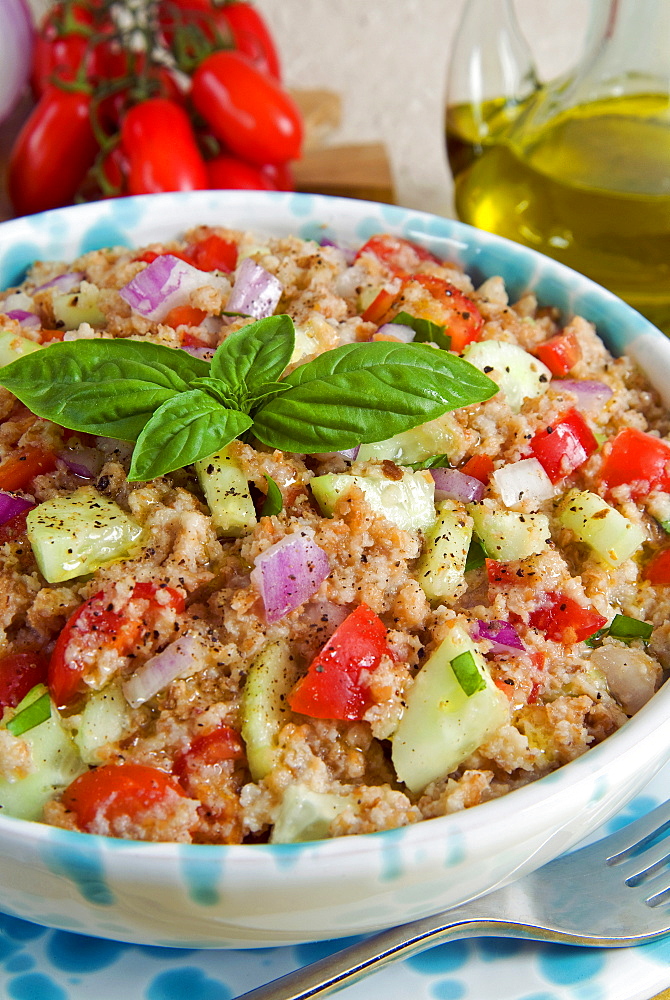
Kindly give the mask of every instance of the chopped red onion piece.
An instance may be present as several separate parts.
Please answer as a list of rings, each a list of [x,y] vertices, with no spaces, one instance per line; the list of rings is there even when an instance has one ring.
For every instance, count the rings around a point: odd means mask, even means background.
[[[434,468],[429,470],[435,482],[435,500],[451,499],[463,502],[477,502],[481,500],[485,491],[485,486],[480,480],[467,475],[456,469],[446,468]]]
[[[104,463],[105,457],[97,449],[91,448],[82,448],[80,449],[65,449],[58,453],[58,457],[74,475],[90,480],[96,478]]]
[[[377,333],[394,337],[396,339],[405,343],[412,343],[415,337],[416,332],[413,328],[406,324],[394,323],[386,323],[378,328]]]
[[[339,455],[346,460],[351,461],[355,461],[358,455],[360,449],[360,445],[353,448],[344,450],[334,453]]]
[[[0,491],[0,525],[3,525],[17,515],[35,507],[35,503],[27,499],[5,491]]]
[[[272,623],[279,620],[313,596],[330,573],[329,559],[325,551],[318,546],[306,531],[297,531],[287,535],[257,556],[250,577],[260,594],[264,604],[266,621]]]
[[[535,509],[545,500],[552,498],[555,494],[555,488],[541,463],[535,458],[529,458],[508,464],[493,472],[492,477],[500,493],[503,504],[508,507],[512,507],[522,502],[528,507]]]
[[[260,320],[273,315],[282,294],[283,287],[277,278],[250,258],[246,257],[242,262],[238,270],[230,297],[226,306],[226,311],[244,314]]]
[[[134,311],[145,317],[159,322],[175,307],[189,304],[192,292],[204,287],[210,287],[224,292],[228,287],[228,279],[203,271],[169,254],[163,254],[158,256],[118,292]]]
[[[562,380],[552,379],[550,388],[562,391],[567,391],[576,395],[580,409],[596,413],[613,394],[612,388],[604,383],[590,380]]]
[[[349,265],[353,264],[356,257],[356,251],[352,248],[334,241],[328,238],[323,238],[320,242],[320,246],[330,246],[340,251],[343,255],[346,263]]]
[[[198,667],[200,645],[195,637],[187,633],[174,641],[161,652],[147,660],[122,686],[124,695],[131,706],[135,708],[145,703],[183,673],[192,674]]]
[[[41,285],[35,288],[35,292],[40,292],[50,288],[62,293],[67,293],[71,291],[81,283],[85,276],[84,272],[69,272],[61,274]]]
[[[215,352],[215,348],[203,346],[187,345],[182,345],[181,349],[192,356],[210,362]]]
[[[4,314],[9,318],[15,320],[22,326],[28,328],[39,328],[41,325],[40,317],[36,314],[22,309],[11,309]]]
[[[477,620],[472,630],[472,635],[475,640],[487,639],[492,645],[491,651],[495,653],[504,653],[525,651],[525,648],[515,628],[508,622],[500,620],[494,620],[489,622],[482,620]]]

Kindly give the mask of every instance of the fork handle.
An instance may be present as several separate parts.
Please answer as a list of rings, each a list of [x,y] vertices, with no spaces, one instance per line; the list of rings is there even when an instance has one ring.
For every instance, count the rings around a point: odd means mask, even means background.
[[[538,928],[511,920],[486,917],[479,911],[477,900],[457,907],[440,917],[429,917],[383,931],[241,995],[237,1000],[307,1000],[324,997],[353,983],[395,961],[407,958],[437,944],[472,936],[542,937],[547,940],[547,932],[538,933]]]

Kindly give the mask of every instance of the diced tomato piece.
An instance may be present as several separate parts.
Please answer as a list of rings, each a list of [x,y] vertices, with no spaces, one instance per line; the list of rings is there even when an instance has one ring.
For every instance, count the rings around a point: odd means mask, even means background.
[[[158,252],[148,250],[134,258],[137,261],[148,263],[153,263],[159,256],[172,256],[182,260],[187,263],[193,263],[187,256],[186,253],[174,250],[169,250]]]
[[[50,343],[54,341],[62,341],[64,338],[65,330],[51,329],[42,329],[40,335],[40,343]]]
[[[294,687],[288,698],[290,707],[296,712],[317,718],[360,720],[372,702],[365,675],[377,669],[383,655],[389,653],[385,626],[366,604],[361,604],[345,619],[311,663],[307,673]]]
[[[183,798],[186,794],[175,777],[154,767],[133,763],[105,765],[86,772],[75,779],[65,790],[62,797],[63,806],[76,815],[78,827],[85,832],[102,823],[110,825],[127,817],[131,821],[175,794]]]
[[[601,472],[601,480],[610,490],[621,485],[630,485],[632,499],[639,499],[654,490],[670,491],[670,445],[656,437],[633,428],[625,428],[615,437],[606,448]]]
[[[494,465],[492,458],[485,454],[478,454],[471,457],[460,467],[459,471],[478,480],[484,484],[488,484]]]
[[[440,264],[441,262],[436,256],[417,244],[404,238],[387,234],[378,234],[370,237],[359,249],[356,254],[356,259],[366,253],[370,253],[383,262],[390,271],[400,277],[405,277],[415,271],[424,262],[429,261]]]
[[[537,345],[534,351],[535,355],[549,368],[553,375],[560,378],[568,374],[581,357],[581,348],[574,330],[566,330]]]
[[[143,620],[131,620],[122,613],[115,611],[102,591],[86,601],[72,614],[59,635],[50,658],[48,674],[48,686],[53,699],[59,709],[67,708],[83,690],[82,678],[87,664],[87,655],[102,648],[114,650],[123,656],[129,653],[138,641],[147,624],[150,613],[168,604],[176,613],[182,613],[185,603],[182,594],[171,587],[161,588],[154,584],[141,582],[135,585],[131,599],[146,599],[153,603]],[[157,599],[158,590],[168,595],[168,600]]]
[[[25,510],[15,515],[0,526],[0,544],[17,540],[26,533],[27,526],[26,521],[29,510]]]
[[[666,586],[670,585],[670,549],[666,549],[657,553],[646,566],[644,570],[644,577],[656,586]]]
[[[207,311],[188,305],[174,306],[161,321],[164,324],[175,328],[181,325],[198,326],[207,316]]]
[[[48,657],[39,652],[21,652],[9,654],[0,657],[0,714],[5,707],[15,707],[36,684],[45,683],[47,678]]]
[[[188,247],[186,251],[186,258],[196,267],[204,271],[224,271],[228,273],[234,270],[237,264],[238,248],[237,244],[213,233]]]
[[[576,409],[569,409],[558,421],[535,434],[530,443],[531,452],[544,468],[553,484],[578,469],[598,449],[598,442],[582,415]]]
[[[508,565],[486,557],[485,563],[489,585],[503,587],[507,587],[525,583],[525,577],[522,570],[516,569],[510,569]]]
[[[189,773],[193,770],[197,770],[203,766],[212,766],[227,760],[239,760],[245,758],[245,750],[238,732],[227,725],[222,725],[217,728],[194,739],[188,748],[175,759],[172,770],[179,780],[183,787],[189,790]]]
[[[445,334],[451,337],[450,350],[460,354],[469,343],[479,340],[484,324],[484,319],[473,301],[450,282],[436,276],[425,274],[415,274],[412,279],[423,285],[431,294],[448,312],[448,317],[445,317]]]
[[[0,463],[0,489],[10,492],[14,492],[27,489],[37,475],[51,472],[56,466],[56,454],[35,446],[21,449],[15,454]]]
[[[571,644],[585,640],[607,624],[607,619],[591,608],[584,608],[573,599],[561,593],[550,592],[546,596],[546,602],[530,614],[529,619],[530,625],[544,634],[547,639],[566,644]]]
[[[383,287],[376,296],[363,312],[360,318],[367,322],[372,322],[377,324],[381,324],[397,297],[399,293]]]

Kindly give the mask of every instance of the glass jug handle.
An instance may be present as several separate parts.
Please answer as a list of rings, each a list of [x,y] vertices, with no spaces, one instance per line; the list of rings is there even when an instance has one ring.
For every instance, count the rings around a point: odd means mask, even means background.
[[[466,169],[482,152],[487,143],[510,126],[529,97],[538,89],[539,85],[532,54],[519,26],[512,0],[466,0],[463,14],[453,42],[447,79],[446,138],[449,165],[455,178]]]

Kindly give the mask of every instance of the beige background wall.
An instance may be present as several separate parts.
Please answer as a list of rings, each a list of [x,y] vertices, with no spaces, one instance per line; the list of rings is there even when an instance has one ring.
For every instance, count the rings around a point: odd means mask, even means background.
[[[255,0],[274,32],[280,49],[287,85],[300,89],[323,88],[340,94],[343,112],[341,128],[329,140],[338,143],[382,141],[388,150],[398,201],[406,206],[444,213],[451,212],[451,186],[443,148],[442,125],[446,75],[451,45],[465,0]],[[589,0],[514,0],[519,19],[543,77],[549,78],[573,63],[581,48]],[[36,12],[44,11],[50,0],[29,0]],[[499,0],[489,0],[491,7]]]

